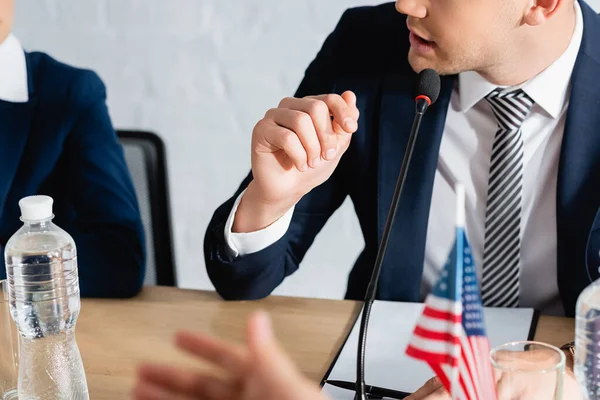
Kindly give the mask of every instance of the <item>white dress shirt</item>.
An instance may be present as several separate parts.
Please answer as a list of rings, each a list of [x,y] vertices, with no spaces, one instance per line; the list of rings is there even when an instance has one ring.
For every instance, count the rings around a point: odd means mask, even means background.
[[[572,71],[581,45],[583,30],[583,19],[579,5],[576,1],[576,28],[567,50],[550,66],[535,77],[518,87],[524,90],[536,103],[522,126],[524,145],[523,201],[521,224],[521,247],[520,306],[536,308],[547,314],[564,315],[558,291],[557,274],[556,195],[559,157],[566,119]],[[460,182],[464,185],[466,196],[466,232],[471,244],[480,282],[482,268],[489,166],[497,123],[485,96],[497,87],[475,72],[460,73],[452,94],[441,144],[438,165],[435,175],[427,234],[422,285],[423,300],[435,284],[449,254],[455,236],[455,208],[450,199],[454,199],[454,184]],[[252,233],[232,233],[233,219],[242,195],[236,201],[225,227],[225,237],[232,256],[241,256],[262,250],[281,238],[288,229],[294,208],[290,209],[284,216],[267,228]]]
[[[19,41],[13,34],[10,34],[0,45],[0,100],[11,102],[28,102],[28,90],[27,71],[25,55],[22,45]]]

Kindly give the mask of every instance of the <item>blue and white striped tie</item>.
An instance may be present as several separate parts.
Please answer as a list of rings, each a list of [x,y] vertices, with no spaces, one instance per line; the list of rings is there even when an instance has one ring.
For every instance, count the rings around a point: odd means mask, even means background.
[[[492,150],[488,182],[482,281],[482,298],[484,306],[493,307],[517,307],[519,302],[520,255],[523,172],[523,158],[524,148],[521,127],[535,102],[521,89],[508,92],[494,91],[486,97],[494,113],[498,126]]]

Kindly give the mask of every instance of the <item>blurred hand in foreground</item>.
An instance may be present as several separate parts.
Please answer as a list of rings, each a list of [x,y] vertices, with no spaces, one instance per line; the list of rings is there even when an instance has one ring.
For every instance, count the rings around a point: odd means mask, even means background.
[[[269,317],[264,312],[257,312],[250,317],[247,324],[246,347],[218,340],[203,334],[180,333],[176,337],[176,343],[179,348],[205,362],[222,370],[225,374],[221,376],[207,372],[194,372],[181,368],[177,368],[165,365],[155,365],[147,364],[140,367],[133,397],[137,400],[305,400],[328,400],[321,392],[318,386],[303,376],[277,342],[273,334]]]

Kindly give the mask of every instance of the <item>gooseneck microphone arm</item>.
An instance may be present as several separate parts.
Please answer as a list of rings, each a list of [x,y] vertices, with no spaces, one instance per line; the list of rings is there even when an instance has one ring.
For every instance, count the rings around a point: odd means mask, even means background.
[[[396,215],[408,169],[411,160],[422,119],[429,106],[436,101],[440,90],[440,79],[437,73],[429,68],[420,72],[415,101],[415,115],[411,131],[402,162],[394,193],[379,247],[371,278],[366,292],[360,326],[357,352],[356,391],[355,400],[367,400],[365,380],[365,359],[367,330],[372,307],[375,299],[381,270],[391,231]]]

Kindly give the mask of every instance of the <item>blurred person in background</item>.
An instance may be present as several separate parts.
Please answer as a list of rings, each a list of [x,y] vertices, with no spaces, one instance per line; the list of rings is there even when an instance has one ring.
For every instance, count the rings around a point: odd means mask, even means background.
[[[0,247],[4,246],[12,234],[21,227],[18,202],[23,197],[40,194],[50,195],[54,200],[55,222],[73,237],[77,246],[81,296],[90,297],[128,297],[136,295],[142,287],[145,270],[144,234],[136,196],[123,153],[107,111],[105,86],[94,72],[66,65],[41,52],[26,52],[19,41],[11,32],[14,14],[14,0],[0,0]],[[0,264],[0,280],[5,278],[4,256]]]

